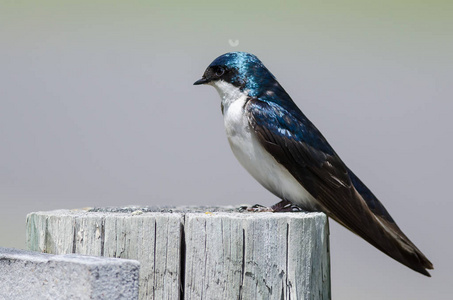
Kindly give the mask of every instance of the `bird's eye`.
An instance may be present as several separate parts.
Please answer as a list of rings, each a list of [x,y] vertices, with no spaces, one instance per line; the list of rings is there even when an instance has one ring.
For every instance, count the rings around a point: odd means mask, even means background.
[[[225,69],[221,68],[218,68],[215,73],[216,76],[219,77],[223,75],[225,73]]]

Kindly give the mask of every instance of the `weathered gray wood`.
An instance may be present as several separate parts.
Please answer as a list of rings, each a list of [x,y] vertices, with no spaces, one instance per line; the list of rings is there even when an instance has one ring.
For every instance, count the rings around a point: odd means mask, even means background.
[[[140,276],[140,291],[141,299],[178,299],[180,294],[180,273],[182,226],[183,218],[181,214],[176,214],[144,213],[144,214],[132,216],[128,214],[116,215],[118,214],[108,214],[105,218],[105,229],[104,252],[105,256],[113,257],[134,258],[140,261],[142,265]]]
[[[185,276],[184,299],[238,299],[243,282],[243,255],[244,235],[242,225],[242,221],[238,214],[223,214],[225,213],[211,214],[190,213],[186,214],[185,233],[186,253],[185,260]]]
[[[230,208],[165,208],[123,208],[97,209],[93,211],[74,211],[64,210],[32,213],[27,216],[27,244],[29,249],[51,253],[77,253],[135,259],[140,261],[140,299],[236,299],[330,299],[330,270],[327,217],[321,213],[242,213]]]
[[[286,213],[282,214],[262,213],[249,214],[235,213],[200,214],[187,213],[186,218],[186,258],[185,299],[330,299],[330,265],[328,249],[328,228],[327,219],[324,214]]]

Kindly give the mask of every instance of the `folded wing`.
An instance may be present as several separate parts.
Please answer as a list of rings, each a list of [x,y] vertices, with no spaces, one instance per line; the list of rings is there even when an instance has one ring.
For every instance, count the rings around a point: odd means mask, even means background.
[[[298,118],[294,115],[304,115],[299,110],[294,114],[294,106],[287,110],[280,105],[269,101],[252,98],[246,103],[245,110],[248,115],[249,123],[261,144],[272,156],[290,172],[319,203],[319,207],[330,217],[361,237],[377,248],[391,257],[412,269],[425,275],[430,276],[426,269],[433,269],[432,264],[423,254],[403,233],[381,203],[352,171],[348,169],[325,139],[312,123],[306,118]]]

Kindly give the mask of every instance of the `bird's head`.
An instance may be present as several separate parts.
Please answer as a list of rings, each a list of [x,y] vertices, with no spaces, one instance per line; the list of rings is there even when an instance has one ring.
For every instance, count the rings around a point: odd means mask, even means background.
[[[221,94],[227,92],[227,90],[236,90],[253,97],[258,97],[264,92],[275,87],[275,85],[279,85],[275,78],[272,74],[255,55],[244,52],[232,52],[221,55],[217,58],[208,66],[201,79],[195,82],[194,85],[208,84],[214,86]]]

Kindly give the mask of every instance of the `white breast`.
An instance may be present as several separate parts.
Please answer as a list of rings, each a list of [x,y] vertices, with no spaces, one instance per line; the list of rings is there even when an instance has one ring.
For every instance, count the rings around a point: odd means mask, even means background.
[[[218,81],[212,84],[217,89],[222,99],[224,118],[224,123],[228,140],[234,154],[243,167],[262,185],[271,192],[282,199],[287,200],[307,210],[315,210],[317,201],[309,194],[297,180],[262,147],[250,126],[246,115],[243,110],[247,100],[247,95],[232,85],[223,81]]]

